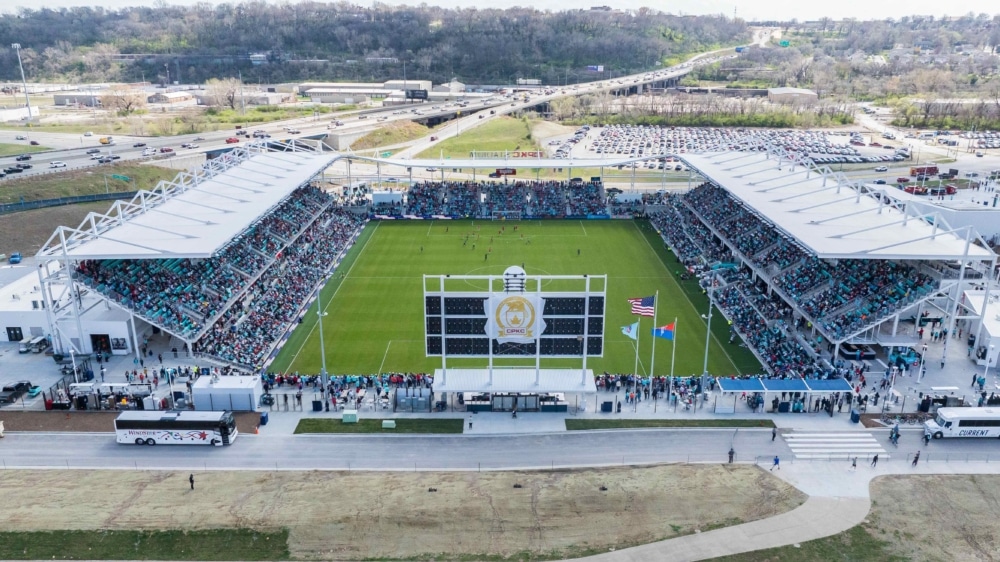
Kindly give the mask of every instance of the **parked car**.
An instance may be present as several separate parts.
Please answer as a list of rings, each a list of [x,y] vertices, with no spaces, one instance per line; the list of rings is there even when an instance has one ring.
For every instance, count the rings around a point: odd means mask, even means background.
[[[63,168],[67,167],[67,163],[60,161],[54,161],[49,164],[50,169],[51,168]]]
[[[14,403],[23,395],[29,392],[34,386],[30,381],[24,381],[22,380],[10,385],[5,385],[0,393],[0,403]]]

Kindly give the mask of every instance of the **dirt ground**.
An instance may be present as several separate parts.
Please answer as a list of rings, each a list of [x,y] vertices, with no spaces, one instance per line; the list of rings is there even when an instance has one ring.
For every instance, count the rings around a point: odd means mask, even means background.
[[[4,420],[6,431],[21,431],[28,432],[32,431],[53,432],[114,432],[114,420],[119,413],[104,411],[18,411],[14,405],[0,410],[0,419]],[[235,412],[234,416],[236,420],[238,431],[242,433],[253,433],[259,424],[260,414],[255,412]]]
[[[884,477],[874,480],[871,485],[873,508],[864,526],[874,536],[891,544],[890,552],[912,560],[927,561],[1000,561],[1000,475],[928,475],[924,476]]]
[[[0,471],[0,497],[5,498],[0,524],[5,531],[80,529],[169,529],[242,527],[262,530],[287,527],[292,558],[333,560],[406,559],[429,556],[451,559],[530,552],[560,557],[593,553],[767,517],[796,508],[806,497],[758,467],[734,465],[703,466],[674,465],[634,469],[486,473],[196,472],[196,491],[189,491],[186,473],[164,472]]]
[[[575,127],[566,126],[551,122],[539,120],[532,123],[531,130],[531,135],[534,140],[538,142],[544,142],[553,137],[561,135],[571,134],[578,129]]]
[[[0,239],[2,246],[0,252],[9,254],[14,251],[19,251],[26,255],[34,255],[48,239],[58,226],[77,227],[89,212],[106,212],[114,201],[99,202],[71,205],[19,212],[0,216]]]

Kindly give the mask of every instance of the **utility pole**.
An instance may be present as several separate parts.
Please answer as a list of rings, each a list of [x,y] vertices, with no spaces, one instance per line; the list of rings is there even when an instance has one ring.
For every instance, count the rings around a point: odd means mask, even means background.
[[[21,46],[20,43],[12,43],[10,47],[16,51],[20,70],[28,114],[28,120],[32,120],[32,113],[30,103],[22,61],[20,55]]]

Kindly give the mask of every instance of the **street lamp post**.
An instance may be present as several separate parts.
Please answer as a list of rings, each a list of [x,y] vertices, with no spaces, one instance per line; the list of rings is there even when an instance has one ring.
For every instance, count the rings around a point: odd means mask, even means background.
[[[928,348],[928,344],[923,344],[922,349],[920,368],[918,375],[917,383],[920,384],[926,368],[926,357]]]
[[[709,348],[711,333],[711,325],[713,313],[714,280],[714,276],[710,276],[707,290],[709,298],[709,304],[707,318],[707,325],[705,347],[703,367],[703,376],[708,376],[708,368],[707,370]]]
[[[73,367],[74,379],[76,383],[79,383],[77,367],[75,360],[75,349],[71,348],[70,351],[71,359]]]
[[[988,374],[988,370],[990,361],[993,356],[994,344],[990,344],[987,354],[985,358],[984,367],[983,379],[985,380]]]
[[[16,51],[20,70],[26,103],[26,106],[28,110],[28,116],[29,122],[32,118],[32,115],[30,103],[22,61],[20,55],[21,46],[20,43],[12,43],[10,47]]]
[[[323,321],[327,314],[322,310],[321,303],[321,287],[317,292],[317,319],[319,326],[321,361],[321,391],[324,402],[328,411],[329,405],[326,395],[326,388],[328,383],[327,378],[327,369],[325,351],[325,342],[323,332]]]

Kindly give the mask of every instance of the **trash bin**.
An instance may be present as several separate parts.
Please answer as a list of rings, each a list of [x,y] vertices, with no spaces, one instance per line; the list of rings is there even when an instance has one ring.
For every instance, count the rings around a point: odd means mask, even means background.
[[[621,413],[622,407],[622,405],[620,401],[618,402],[617,403],[617,413]]]
[[[601,412],[606,413],[611,413],[613,410],[613,402],[611,401],[603,401],[601,407]]]
[[[313,400],[312,403],[312,411],[315,412],[321,412],[323,408],[323,404],[322,400]]]
[[[850,419],[851,423],[859,423],[860,421],[860,414],[858,410],[856,409],[852,409],[851,411],[851,415]]]
[[[262,426],[267,425],[269,417],[268,411],[267,413],[266,411],[261,413],[260,420],[260,425]]]

